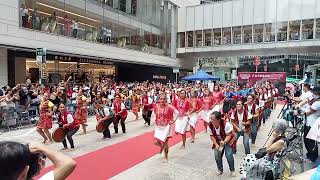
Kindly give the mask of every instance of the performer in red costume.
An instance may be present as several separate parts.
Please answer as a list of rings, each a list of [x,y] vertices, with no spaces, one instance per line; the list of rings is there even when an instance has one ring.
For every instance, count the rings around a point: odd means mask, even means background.
[[[115,114],[114,125],[115,134],[119,133],[118,132],[118,126],[119,122],[120,122],[122,129],[123,134],[126,134],[125,120],[126,120],[128,114],[124,104],[122,101],[120,96],[118,94],[115,98],[115,101],[113,102],[112,109],[113,109]]]
[[[200,116],[204,123],[205,131],[207,132],[208,123],[210,122],[210,117],[209,113],[212,109],[214,105],[214,101],[212,97],[211,98],[209,89],[205,89],[204,93],[204,97],[202,97],[202,100],[201,98],[203,105],[201,113],[200,111]]]
[[[174,103],[174,107],[178,110],[179,114],[179,115],[175,123],[175,132],[179,134],[181,134],[183,143],[181,147],[181,149],[183,149],[185,148],[186,138],[186,132],[189,131],[189,116],[193,108],[193,107],[189,99],[186,98],[186,94],[185,90],[182,90],[180,93],[180,98],[176,101]]]
[[[155,106],[153,110],[152,119],[155,120],[156,127],[154,135],[154,143],[155,145],[160,147],[160,155],[164,149],[165,155],[165,162],[169,161],[168,160],[168,154],[169,150],[168,141],[169,139],[172,135],[172,131],[171,124],[173,124],[179,113],[173,106],[166,103],[166,95],[162,93],[159,97],[158,102]]]
[[[192,91],[191,93],[191,97],[192,97],[191,101],[193,108],[190,115],[189,116],[190,131],[191,135],[191,142],[194,143],[195,139],[195,130],[197,122],[199,118],[199,113],[201,110],[203,105],[202,101],[198,98],[197,97],[197,93],[196,91]]]
[[[58,122],[59,122],[59,126],[64,128],[66,133],[66,137],[68,140],[72,150],[73,148],[74,150],[74,143],[72,137],[79,129],[80,125],[79,120],[78,122],[77,118],[73,118],[72,114],[67,111],[65,105],[61,103],[59,106],[59,110],[60,112]],[[62,143],[63,143],[64,148],[62,150],[68,149],[67,142],[65,138]]]

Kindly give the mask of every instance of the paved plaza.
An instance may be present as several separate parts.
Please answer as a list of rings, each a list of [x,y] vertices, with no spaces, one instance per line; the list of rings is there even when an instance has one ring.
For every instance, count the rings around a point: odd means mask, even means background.
[[[238,143],[238,153],[234,156],[235,160],[235,165],[237,173],[237,177],[231,178],[227,162],[225,158],[223,158],[224,166],[224,174],[220,176],[216,176],[217,168],[214,158],[214,154],[211,148],[211,141],[209,135],[203,131],[197,134],[197,138],[194,144],[191,144],[189,140],[187,140],[186,149],[180,149],[181,143],[179,143],[171,147],[169,154],[169,163],[163,163],[162,159],[164,155],[157,154],[126,170],[113,177],[114,180],[140,179],[153,180],[173,180],[194,179],[199,180],[212,179],[216,180],[223,179],[239,179],[238,169],[240,162],[244,157],[244,148],[242,144],[242,139],[240,136]],[[74,138],[76,149],[64,151],[65,154],[75,158],[80,156],[117,143],[130,139],[148,132],[152,132],[154,128],[153,123],[150,127],[143,125],[144,121],[142,119],[134,120],[132,113],[129,113],[127,125],[128,134],[124,135],[121,133],[113,136],[112,139],[106,140],[102,140],[102,134],[97,133],[95,130],[96,121],[94,117],[90,117],[88,121],[88,132],[86,135],[82,135],[80,129]],[[0,140],[13,140],[23,142],[41,141],[40,137],[36,132],[34,127],[25,129],[17,130],[4,133],[0,136]],[[268,134],[272,126],[272,122],[280,112],[282,105],[278,105],[276,109],[272,113],[270,119],[261,128],[258,134],[257,141],[257,147],[251,147],[251,152],[254,153],[264,144],[268,137]],[[63,147],[62,144],[55,143],[46,146],[54,149],[59,150]],[[129,148],[126,156],[130,156],[130,150]],[[151,143],[152,139],[145,139]],[[113,132],[113,127],[111,126],[111,132]],[[202,126],[202,122],[197,125]],[[312,167],[306,167],[306,169],[310,169]],[[113,163],[107,161],[106,159],[106,163]],[[49,162],[47,166],[51,165]],[[298,168],[297,173],[300,171]]]

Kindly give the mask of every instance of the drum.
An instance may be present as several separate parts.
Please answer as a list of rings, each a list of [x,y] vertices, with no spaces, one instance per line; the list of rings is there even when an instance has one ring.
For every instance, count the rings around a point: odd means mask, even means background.
[[[63,141],[65,139],[66,133],[65,129],[61,127],[60,127],[56,129],[55,129],[52,134],[52,137],[53,141],[58,143]]]
[[[103,123],[102,121],[100,122],[96,125],[96,130],[98,133],[102,133],[105,129],[104,121]]]

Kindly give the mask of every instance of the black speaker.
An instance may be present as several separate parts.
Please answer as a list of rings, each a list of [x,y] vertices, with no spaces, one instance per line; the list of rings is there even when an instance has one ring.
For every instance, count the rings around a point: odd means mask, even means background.
[[[29,68],[29,72],[31,77],[31,82],[34,83],[38,82],[39,80],[39,68]]]

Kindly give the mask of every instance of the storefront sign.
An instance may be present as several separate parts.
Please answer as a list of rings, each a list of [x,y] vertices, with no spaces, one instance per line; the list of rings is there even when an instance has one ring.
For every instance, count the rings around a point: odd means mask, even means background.
[[[109,61],[105,60],[95,59],[83,58],[75,57],[65,56],[55,55],[49,58],[52,60],[57,60],[65,62],[72,62],[87,63],[92,64],[109,65],[114,65],[114,62]]]
[[[265,82],[268,81],[274,84],[279,90],[279,92],[284,93],[285,86],[286,82],[286,73],[284,72],[239,72],[238,75],[238,81],[240,85],[242,85],[246,84],[251,87],[255,85],[256,84],[260,84]]]
[[[236,57],[229,57],[223,58],[217,57],[219,58],[203,58],[199,59],[199,64],[201,64],[201,69],[208,72],[210,71],[214,71],[215,68],[238,68],[239,66],[238,58]]]
[[[157,79],[166,80],[168,78],[165,76],[157,75],[153,75],[153,79]]]

